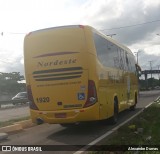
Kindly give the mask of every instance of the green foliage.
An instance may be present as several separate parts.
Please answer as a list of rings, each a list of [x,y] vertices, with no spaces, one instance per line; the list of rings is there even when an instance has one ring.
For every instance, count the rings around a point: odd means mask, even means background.
[[[143,80],[139,80],[140,85],[141,89],[145,89],[151,87],[160,86],[160,80],[158,79],[152,78],[148,78],[150,79],[146,79],[148,80],[146,81],[142,79]]]
[[[156,102],[146,109],[144,109],[144,111],[135,118],[128,123],[121,127],[109,138],[104,139],[103,142],[100,143],[103,145],[109,146],[114,145],[116,146],[121,145],[122,147],[126,145],[128,148],[129,146],[133,147],[137,145],[137,147],[153,147],[157,148],[160,142],[160,128],[159,130],[160,124],[160,113],[159,115],[160,107],[160,103]],[[138,150],[140,151],[100,151],[90,152],[89,154],[135,154],[159,154],[160,152],[158,151],[142,151]],[[137,127],[133,129],[133,126],[135,126]],[[142,131],[139,130],[141,129]]]
[[[0,72],[0,93],[3,94],[15,94],[21,91],[25,91],[25,83],[18,83],[18,81],[24,80],[24,76],[20,75],[20,72],[4,73]]]
[[[159,118],[160,120],[160,113],[159,115],[160,108],[160,104],[156,103],[153,103],[150,107],[146,109],[138,116],[127,124],[123,126],[118,129],[118,133],[113,138],[106,142],[106,144],[115,145],[157,145],[159,142],[160,144],[160,128],[159,130],[160,123]],[[133,130],[128,127],[132,125],[135,125],[137,129],[137,130]],[[138,127],[143,129],[143,132],[138,132]],[[151,136],[151,140],[147,140],[147,136],[148,137]]]

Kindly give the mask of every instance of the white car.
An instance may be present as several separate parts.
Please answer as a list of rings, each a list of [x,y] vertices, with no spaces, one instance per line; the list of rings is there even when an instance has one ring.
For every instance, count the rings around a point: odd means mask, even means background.
[[[27,96],[27,92],[20,92],[12,98],[12,101],[13,101],[13,105],[15,105],[16,103],[15,103],[17,100],[19,103],[21,103],[21,104],[23,103],[24,105],[26,102],[28,102],[28,96]],[[15,102],[14,101],[15,101]]]

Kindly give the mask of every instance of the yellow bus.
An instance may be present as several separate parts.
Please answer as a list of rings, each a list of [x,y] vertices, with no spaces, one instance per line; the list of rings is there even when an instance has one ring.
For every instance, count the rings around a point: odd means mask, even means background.
[[[28,95],[30,103],[30,110],[32,121],[39,124],[43,122],[54,124],[59,124],[64,125],[87,121],[93,121],[102,120],[110,118],[114,124],[117,122],[118,114],[122,111],[129,108],[133,110],[137,104],[138,88],[137,74],[135,57],[128,48],[94,29],[90,26],[76,25],[71,26],[66,26],[50,28],[34,31],[27,35],[24,40],[24,57],[25,73]]]

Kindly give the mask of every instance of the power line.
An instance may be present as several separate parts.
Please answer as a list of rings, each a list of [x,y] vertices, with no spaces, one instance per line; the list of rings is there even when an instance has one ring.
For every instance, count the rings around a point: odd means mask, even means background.
[[[8,62],[6,62],[0,59],[0,63],[1,62],[8,64]]]
[[[153,20],[155,21],[150,21],[142,23],[125,26],[117,27],[112,28],[100,29],[99,31],[111,30],[118,29],[128,28],[142,25],[155,23],[156,22],[160,22],[160,20]],[[9,34],[23,34],[23,35],[28,33],[21,33],[11,32],[7,32]],[[7,33],[5,32],[1,32],[2,37],[4,34],[5,33]],[[157,35],[159,35],[158,33]]]
[[[0,63],[1,62],[8,64],[12,64],[14,61],[15,63],[14,59],[0,59]]]
[[[22,35],[28,34],[26,33],[14,32],[1,32],[1,36],[4,36],[4,34],[17,34],[15,35],[19,34],[23,34]]]
[[[10,34],[24,34],[22,35],[26,34],[28,33],[16,32],[18,33],[14,32],[7,32]]]
[[[142,23],[136,24],[125,26],[117,27],[106,29],[102,29],[99,31],[111,30],[116,29],[120,29],[133,27],[147,24],[151,24],[156,22],[160,22],[160,20],[156,20],[154,21],[150,21]]]

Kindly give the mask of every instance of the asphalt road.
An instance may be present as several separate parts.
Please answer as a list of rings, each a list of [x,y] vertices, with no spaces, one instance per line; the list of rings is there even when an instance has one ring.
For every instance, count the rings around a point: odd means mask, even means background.
[[[160,91],[149,91],[147,92],[141,92],[140,94],[139,101],[137,105],[137,109],[134,111],[125,111],[119,115],[119,120],[117,124],[113,126],[108,123],[109,122],[103,123],[97,122],[93,122],[82,124],[79,125],[71,128],[64,128],[57,124],[52,125],[46,124],[39,125],[31,128],[26,129],[16,134],[9,135],[8,139],[1,142],[0,145],[54,145],[86,145],[105,133],[109,130],[112,129],[139,111],[159,96],[160,96]],[[71,153],[71,151],[64,151],[63,146],[59,149],[63,151],[64,152],[58,151],[57,151],[47,152],[47,153]],[[25,154],[30,153],[30,154],[35,152],[25,152]],[[41,152],[41,154],[43,153],[47,154],[46,153],[46,152]],[[1,152],[2,154],[8,152]],[[18,152],[14,152],[12,153],[16,153]]]

